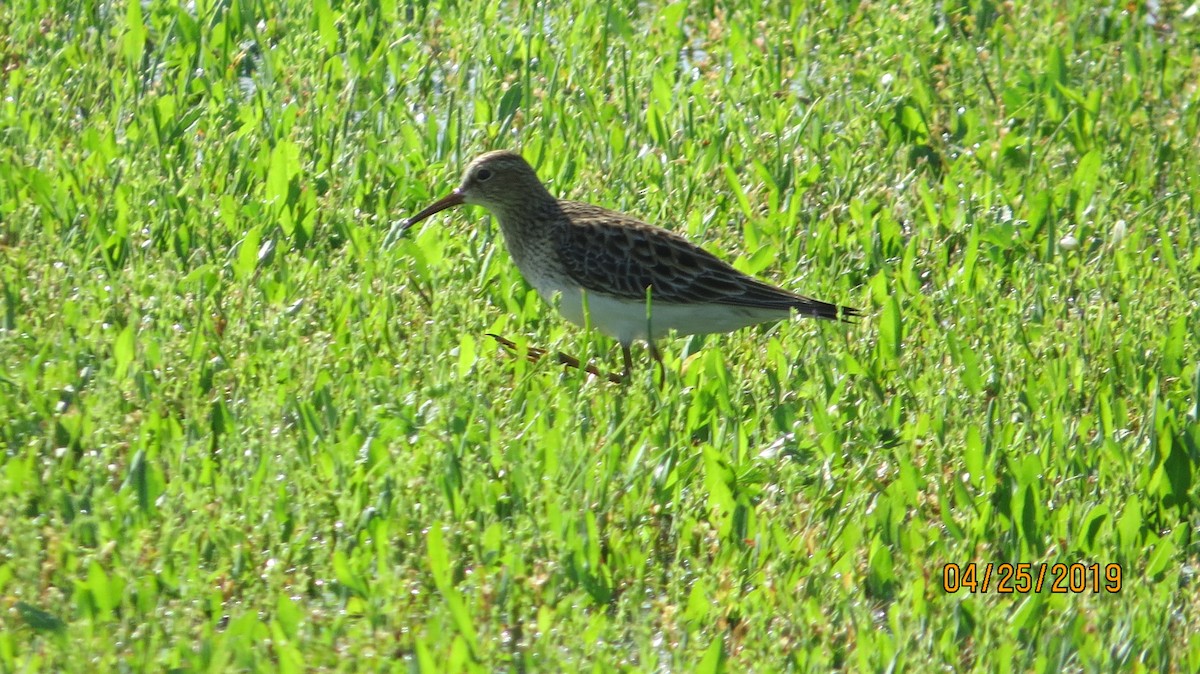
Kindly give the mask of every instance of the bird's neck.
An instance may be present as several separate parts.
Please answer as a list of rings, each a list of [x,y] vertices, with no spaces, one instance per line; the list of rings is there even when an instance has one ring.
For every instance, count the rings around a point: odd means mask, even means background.
[[[562,223],[563,215],[558,200],[546,194],[546,198],[533,198],[519,202],[506,204],[502,207],[492,210],[506,238],[510,240],[517,238],[544,237],[551,230]]]
[[[508,204],[506,208],[493,210],[505,240],[506,245],[516,263],[527,276],[531,267],[541,270],[554,263],[554,244],[558,240],[557,231],[566,222],[561,207],[556,199],[549,197],[545,199],[533,199],[515,204]]]

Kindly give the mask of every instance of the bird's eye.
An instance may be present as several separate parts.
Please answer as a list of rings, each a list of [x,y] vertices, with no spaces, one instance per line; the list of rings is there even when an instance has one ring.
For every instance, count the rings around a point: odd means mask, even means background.
[[[487,169],[480,169],[476,174],[477,180],[482,181],[486,181],[492,177],[492,172]]]

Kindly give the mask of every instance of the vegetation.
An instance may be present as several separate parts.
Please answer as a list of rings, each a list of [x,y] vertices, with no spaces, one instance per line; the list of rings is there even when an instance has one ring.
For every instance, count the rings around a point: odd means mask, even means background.
[[[347,2],[27,0],[0,4],[0,671],[772,671],[1200,671],[1199,527],[1200,523],[1200,218],[1200,14],[1194,2],[937,2]],[[471,156],[497,146],[520,149],[557,194],[627,211],[685,234],[745,270],[806,294],[865,310],[858,325],[802,321],[664,343],[669,373],[660,388],[649,360],[630,386],[507,355],[486,332],[619,366],[613,342],[568,324],[528,290],[485,212],[467,208],[429,219],[390,249],[381,244],[391,225],[451,190]],[[999,563],[1094,565],[1102,576],[1119,564],[1122,584],[1051,591],[997,592]]]

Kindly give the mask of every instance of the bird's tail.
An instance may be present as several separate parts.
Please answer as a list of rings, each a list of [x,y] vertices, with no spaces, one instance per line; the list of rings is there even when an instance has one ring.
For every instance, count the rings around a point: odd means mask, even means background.
[[[849,323],[854,323],[863,313],[859,310],[854,308],[842,306],[801,296],[792,306],[798,313],[828,320],[838,320]]]

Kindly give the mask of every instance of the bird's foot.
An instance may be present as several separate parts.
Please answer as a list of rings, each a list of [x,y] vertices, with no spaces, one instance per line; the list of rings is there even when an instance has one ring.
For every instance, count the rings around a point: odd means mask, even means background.
[[[554,352],[553,357],[557,362],[565,366],[581,369],[595,376],[603,378],[613,383],[621,384],[626,382],[628,378],[609,372],[603,372],[593,365],[589,364],[585,365],[576,357],[560,352]],[[484,333],[492,338],[509,352],[516,355],[521,355],[522,351],[516,343],[502,336],[492,333]],[[524,356],[531,362],[537,362],[551,353],[545,349],[534,347],[529,347],[524,352]]]

